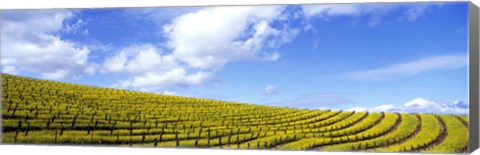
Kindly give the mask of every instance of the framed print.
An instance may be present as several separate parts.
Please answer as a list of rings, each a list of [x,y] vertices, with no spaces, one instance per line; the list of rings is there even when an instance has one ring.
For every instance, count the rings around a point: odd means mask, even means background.
[[[0,16],[1,29],[1,140],[2,144],[91,146],[149,148],[198,148],[240,150],[302,150],[324,152],[403,152],[430,153],[469,153],[478,148],[479,132],[479,18],[478,7],[469,2],[407,2],[397,3],[303,4],[221,6],[194,6],[119,8],[2,10]]]

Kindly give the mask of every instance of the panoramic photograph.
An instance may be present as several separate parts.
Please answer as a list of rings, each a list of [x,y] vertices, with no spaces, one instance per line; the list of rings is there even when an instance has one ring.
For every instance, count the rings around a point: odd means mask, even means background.
[[[468,64],[469,2],[418,2],[414,3],[360,3],[338,4],[165,7],[7,10],[0,11],[1,49],[1,144],[90,146],[152,148],[188,148],[273,150],[392,152],[453,153],[467,153],[469,115]]]

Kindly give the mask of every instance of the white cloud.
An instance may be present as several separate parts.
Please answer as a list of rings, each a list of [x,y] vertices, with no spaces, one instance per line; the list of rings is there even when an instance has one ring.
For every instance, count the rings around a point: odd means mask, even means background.
[[[431,7],[432,6],[440,6],[433,3],[425,3],[410,5],[412,4],[388,3],[381,4],[333,4],[311,5],[302,5],[302,11],[307,18],[313,18],[318,17],[323,19],[328,20],[333,17],[340,16],[351,16],[370,15],[370,18],[368,22],[369,25],[372,26],[379,24],[381,21],[383,16],[393,11],[403,8],[405,11],[398,17],[398,21],[402,21],[406,19],[408,21],[416,21],[419,17],[424,16]]]
[[[280,59],[281,56],[280,55],[278,52],[273,52],[271,53],[266,55],[259,59],[259,60],[270,61],[275,61],[279,59]]]
[[[278,90],[276,86],[274,85],[269,84],[269,86],[268,84],[264,90],[264,93],[268,95],[270,95],[278,93]]]
[[[345,111],[367,111],[367,108],[363,107],[356,107],[348,109]]]
[[[189,13],[175,18],[172,23],[163,26],[163,31],[168,40],[167,46],[173,50],[172,55],[177,59],[188,64],[189,67],[203,69],[220,69],[226,64],[233,61],[244,60],[263,60],[272,61],[276,60],[280,57],[279,53],[271,52],[275,48],[289,41],[297,35],[298,30],[290,28],[286,25],[276,28],[272,26],[272,22],[281,19],[283,7],[275,6],[227,6],[225,7],[214,7],[202,9],[196,12]],[[204,21],[208,18],[208,22]]]
[[[392,104],[386,104],[371,108],[359,107],[353,108],[348,110],[357,110],[377,112],[383,111],[384,112],[390,112],[413,113],[428,113],[451,114],[468,114],[469,110],[468,108],[468,104],[461,101],[448,101],[432,100],[421,98],[416,98],[401,105],[397,106]]]
[[[134,76],[132,79],[119,81],[119,82],[113,85],[113,87],[126,88],[133,88],[142,91],[152,91],[165,90],[169,88],[181,86],[179,87],[185,87],[201,85],[212,79],[212,74],[208,72],[199,71],[193,74],[188,74],[184,68],[177,68],[164,72],[147,72],[147,73]]]
[[[102,73],[117,73],[129,75],[130,78],[118,81],[113,87],[130,88],[146,91],[163,91],[177,87],[184,87],[206,85],[213,81],[214,73],[230,62],[243,60],[266,61],[275,61],[281,58],[280,52],[274,50],[281,45],[290,41],[297,35],[298,31],[285,24],[279,24],[279,26],[273,26],[272,22],[283,20],[284,8],[277,6],[265,6],[259,7],[243,6],[235,7],[216,7],[188,10],[184,15],[179,15],[167,24],[162,25],[162,33],[167,38],[166,49],[172,51],[164,52],[152,44],[133,45],[119,50],[116,54],[106,58],[102,66]],[[142,13],[156,16],[155,10],[147,10]]]
[[[106,58],[102,66],[102,73],[115,73],[127,75],[127,79],[117,81],[112,87],[123,88],[132,88],[136,90],[152,92],[164,92],[168,89],[173,89],[176,87],[184,87],[204,85],[212,80],[214,76],[212,72],[199,70],[189,70],[186,66],[181,64],[170,54],[164,53],[158,48],[150,44],[144,44],[140,45],[132,45],[119,50],[116,54],[110,57]]]
[[[444,5],[441,3],[418,3],[420,4],[412,5],[404,12],[402,16],[397,19],[400,21],[404,20],[411,21],[415,21],[420,18],[424,16],[430,10],[431,6],[443,7],[442,6]]]
[[[87,24],[87,23],[82,20],[83,19],[77,19],[75,23],[71,24],[65,24],[63,27],[62,31],[66,32],[67,33],[71,33],[76,34],[76,33],[81,31],[82,35],[87,35],[84,33],[88,33],[88,30],[86,29],[85,28],[82,32],[80,29]]]
[[[81,47],[69,41],[62,40],[56,33],[64,30],[64,21],[73,17],[73,13],[65,10],[29,10],[13,11],[2,11],[1,34],[1,47],[2,55],[1,60],[3,66],[8,66],[3,68],[3,72],[18,73],[25,71],[36,73],[40,73],[43,78],[52,79],[58,79],[71,78],[78,79],[84,74],[91,74],[95,72],[95,64],[88,61],[89,49],[86,47]]]
[[[395,108],[395,105],[387,104],[383,105],[381,105],[377,107],[372,108],[372,111],[390,111],[395,110],[396,106]]]
[[[18,74],[18,72],[15,66],[3,66],[2,72],[4,73],[11,74]]]
[[[162,7],[144,8],[126,9],[124,10],[124,14],[126,18],[131,18],[151,21],[157,24],[162,24],[169,21],[174,18],[187,13],[195,12],[203,8],[204,7],[196,7],[190,6],[192,7]]]
[[[390,111],[396,107],[393,105],[387,104],[385,105],[381,105],[377,107],[370,108],[362,107],[356,107],[345,110],[347,111],[370,111],[375,112]]]
[[[354,102],[349,97],[345,97],[345,94],[337,93],[315,93],[313,94],[309,94],[298,96],[297,98],[290,100],[279,102],[274,103],[270,103],[269,105],[276,106],[280,106],[296,108],[304,108],[317,109],[320,107],[324,108],[331,107],[336,107],[332,109],[339,109],[339,107],[343,107]]]
[[[325,20],[329,20],[333,17],[342,16],[349,16],[356,17],[362,15],[369,15],[369,19],[368,23],[370,26],[374,26],[380,23],[384,15],[402,6],[398,4],[326,4],[324,5],[303,5],[302,10],[307,18],[320,18]]]
[[[88,49],[92,50],[90,51],[108,52],[112,51],[114,48],[112,44],[101,43],[97,41],[92,41],[92,43],[90,43],[87,45]]]
[[[89,33],[88,29],[85,29],[82,33],[82,35],[87,36]]]
[[[425,72],[441,70],[449,70],[461,68],[468,66],[468,59],[466,54],[458,54],[456,55],[445,55],[433,56],[420,59],[416,60],[397,64],[381,68],[369,70],[363,70],[345,74],[344,76],[351,79],[360,80],[385,80],[391,78],[412,76],[424,73]]]
[[[177,96],[178,94],[172,91],[165,90],[162,94],[167,95],[173,95]]]
[[[171,55],[166,54],[162,54],[160,50],[154,46],[150,44],[145,44],[141,45],[135,45],[129,46],[120,50],[117,54],[112,57],[106,58],[103,64],[103,72],[124,73],[139,74],[153,71],[157,72],[162,71],[167,71],[173,68],[179,67],[176,61]]]
[[[54,72],[42,73],[44,78],[49,79],[61,79],[66,77],[69,73],[69,71],[65,70],[58,70]],[[73,79],[77,79],[79,78],[78,76],[74,76]]]
[[[323,17],[328,16],[351,15],[358,15],[362,13],[363,12],[360,4],[324,4],[320,5],[304,5],[302,6],[302,10],[307,18],[309,18],[317,16]]]

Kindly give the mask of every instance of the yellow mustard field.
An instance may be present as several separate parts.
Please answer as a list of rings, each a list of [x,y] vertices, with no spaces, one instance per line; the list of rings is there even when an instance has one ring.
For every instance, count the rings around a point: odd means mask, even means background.
[[[466,152],[468,141],[468,116],[460,115],[417,114],[379,112],[363,112],[328,110],[314,110],[278,107],[214,100],[138,92],[73,84],[2,74],[2,139],[2,143],[88,145],[138,147],[176,147],[228,149],[310,150],[329,151],[364,151],[387,152],[433,152],[456,153]]]

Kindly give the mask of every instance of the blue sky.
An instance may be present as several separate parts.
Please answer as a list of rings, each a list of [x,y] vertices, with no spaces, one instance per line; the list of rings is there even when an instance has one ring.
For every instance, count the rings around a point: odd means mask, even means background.
[[[457,113],[467,113],[468,85],[467,81],[468,59],[468,3],[464,2],[449,3],[386,3],[272,6],[204,7],[137,8],[62,10],[31,10],[3,11],[1,15],[1,30],[2,72],[52,80],[157,93],[208,98],[231,101],[302,108],[384,111]]]

